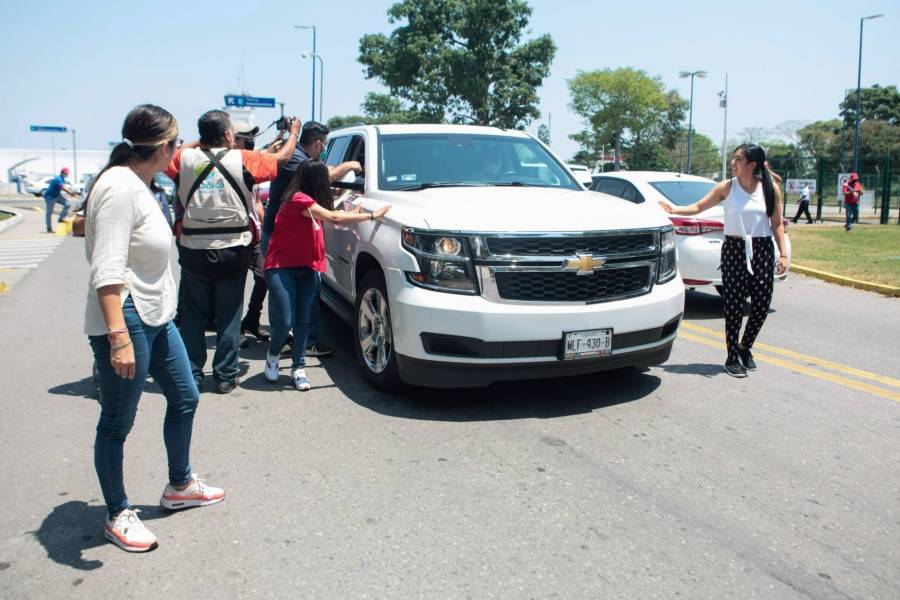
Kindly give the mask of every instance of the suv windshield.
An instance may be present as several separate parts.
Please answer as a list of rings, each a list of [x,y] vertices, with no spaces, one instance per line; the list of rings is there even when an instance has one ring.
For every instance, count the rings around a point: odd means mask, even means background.
[[[386,190],[414,190],[429,187],[500,185],[519,185],[562,188],[577,190],[583,189],[543,147],[531,138],[470,134],[389,134],[380,136],[379,188]]]
[[[674,204],[680,206],[687,206],[703,198],[716,184],[711,181],[662,181],[649,183],[653,187]]]

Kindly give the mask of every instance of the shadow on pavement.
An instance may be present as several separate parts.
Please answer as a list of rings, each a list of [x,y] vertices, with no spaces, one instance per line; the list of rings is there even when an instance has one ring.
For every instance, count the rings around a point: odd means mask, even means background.
[[[720,296],[715,293],[710,293],[688,290],[685,297],[685,307],[684,318],[695,320],[709,320],[724,319],[723,308],[723,302]],[[744,317],[749,315],[751,304],[747,301],[744,307]],[[776,311],[771,305],[767,314],[774,314]]]
[[[699,363],[685,364],[676,364],[666,363],[658,367],[667,373],[678,374],[687,374],[700,375],[708,378],[721,375],[726,376],[723,366],[725,361],[724,355],[722,364]]]
[[[358,405],[383,415],[400,418],[443,421],[472,421],[532,418],[551,418],[586,413],[606,407],[638,400],[652,394],[661,384],[659,377],[633,369],[621,369],[582,376],[497,383],[485,388],[442,389],[420,388],[405,388],[395,394],[380,393],[364,381],[354,355],[351,329],[329,310],[322,310],[321,315],[323,341],[335,348],[335,357],[321,359],[321,365],[341,392]]]
[[[72,500],[59,505],[43,520],[38,530],[30,532],[44,548],[49,558],[59,564],[86,571],[94,570],[103,566],[103,561],[84,559],[83,552],[109,543],[105,538],[102,530],[106,514],[106,505],[90,505],[85,501]],[[167,517],[172,513],[158,506],[134,506],[141,511],[140,518],[144,522]]]
[[[90,374],[89,374],[80,380],[73,382],[61,384],[48,389],[48,393],[59,395],[97,399],[97,389]],[[90,369],[88,368],[88,374]]]

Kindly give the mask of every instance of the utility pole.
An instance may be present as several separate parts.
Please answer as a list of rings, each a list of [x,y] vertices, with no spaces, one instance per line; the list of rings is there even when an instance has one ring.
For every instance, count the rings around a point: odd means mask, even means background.
[[[73,171],[74,173],[73,178],[73,182],[77,184],[78,180],[77,156],[76,135],[76,131],[73,127],[72,132],[72,140],[73,162]]]
[[[727,155],[727,150],[726,146],[727,142],[727,121],[728,99],[728,76],[726,72],[725,79],[725,87],[723,91],[718,94],[720,97],[720,107],[724,109],[723,137],[722,148],[722,156],[721,181],[725,181],[727,173],[726,169]]]

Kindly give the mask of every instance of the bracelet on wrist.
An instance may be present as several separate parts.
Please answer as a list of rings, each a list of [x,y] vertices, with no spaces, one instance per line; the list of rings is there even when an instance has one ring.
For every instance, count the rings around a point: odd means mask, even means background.
[[[114,352],[124,348],[132,344],[132,341],[129,339],[128,341],[122,344],[114,346],[111,346],[111,351]]]

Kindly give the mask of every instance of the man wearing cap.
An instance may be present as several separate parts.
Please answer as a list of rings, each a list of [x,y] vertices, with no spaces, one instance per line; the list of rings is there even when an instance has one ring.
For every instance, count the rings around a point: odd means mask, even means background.
[[[844,201],[846,213],[845,231],[851,231],[854,222],[858,222],[859,208],[859,200],[863,192],[863,187],[859,179],[858,174],[854,172],[850,174],[849,180],[843,186]]]
[[[68,168],[63,167],[58,175],[50,180],[48,187],[44,190],[43,195],[46,205],[46,211],[45,220],[47,233],[54,233],[51,220],[53,211],[56,204],[63,206],[59,216],[58,222],[62,222],[66,217],[70,208],[71,202],[61,194],[65,193],[74,197],[79,196],[67,184],[66,177],[69,172]]]

